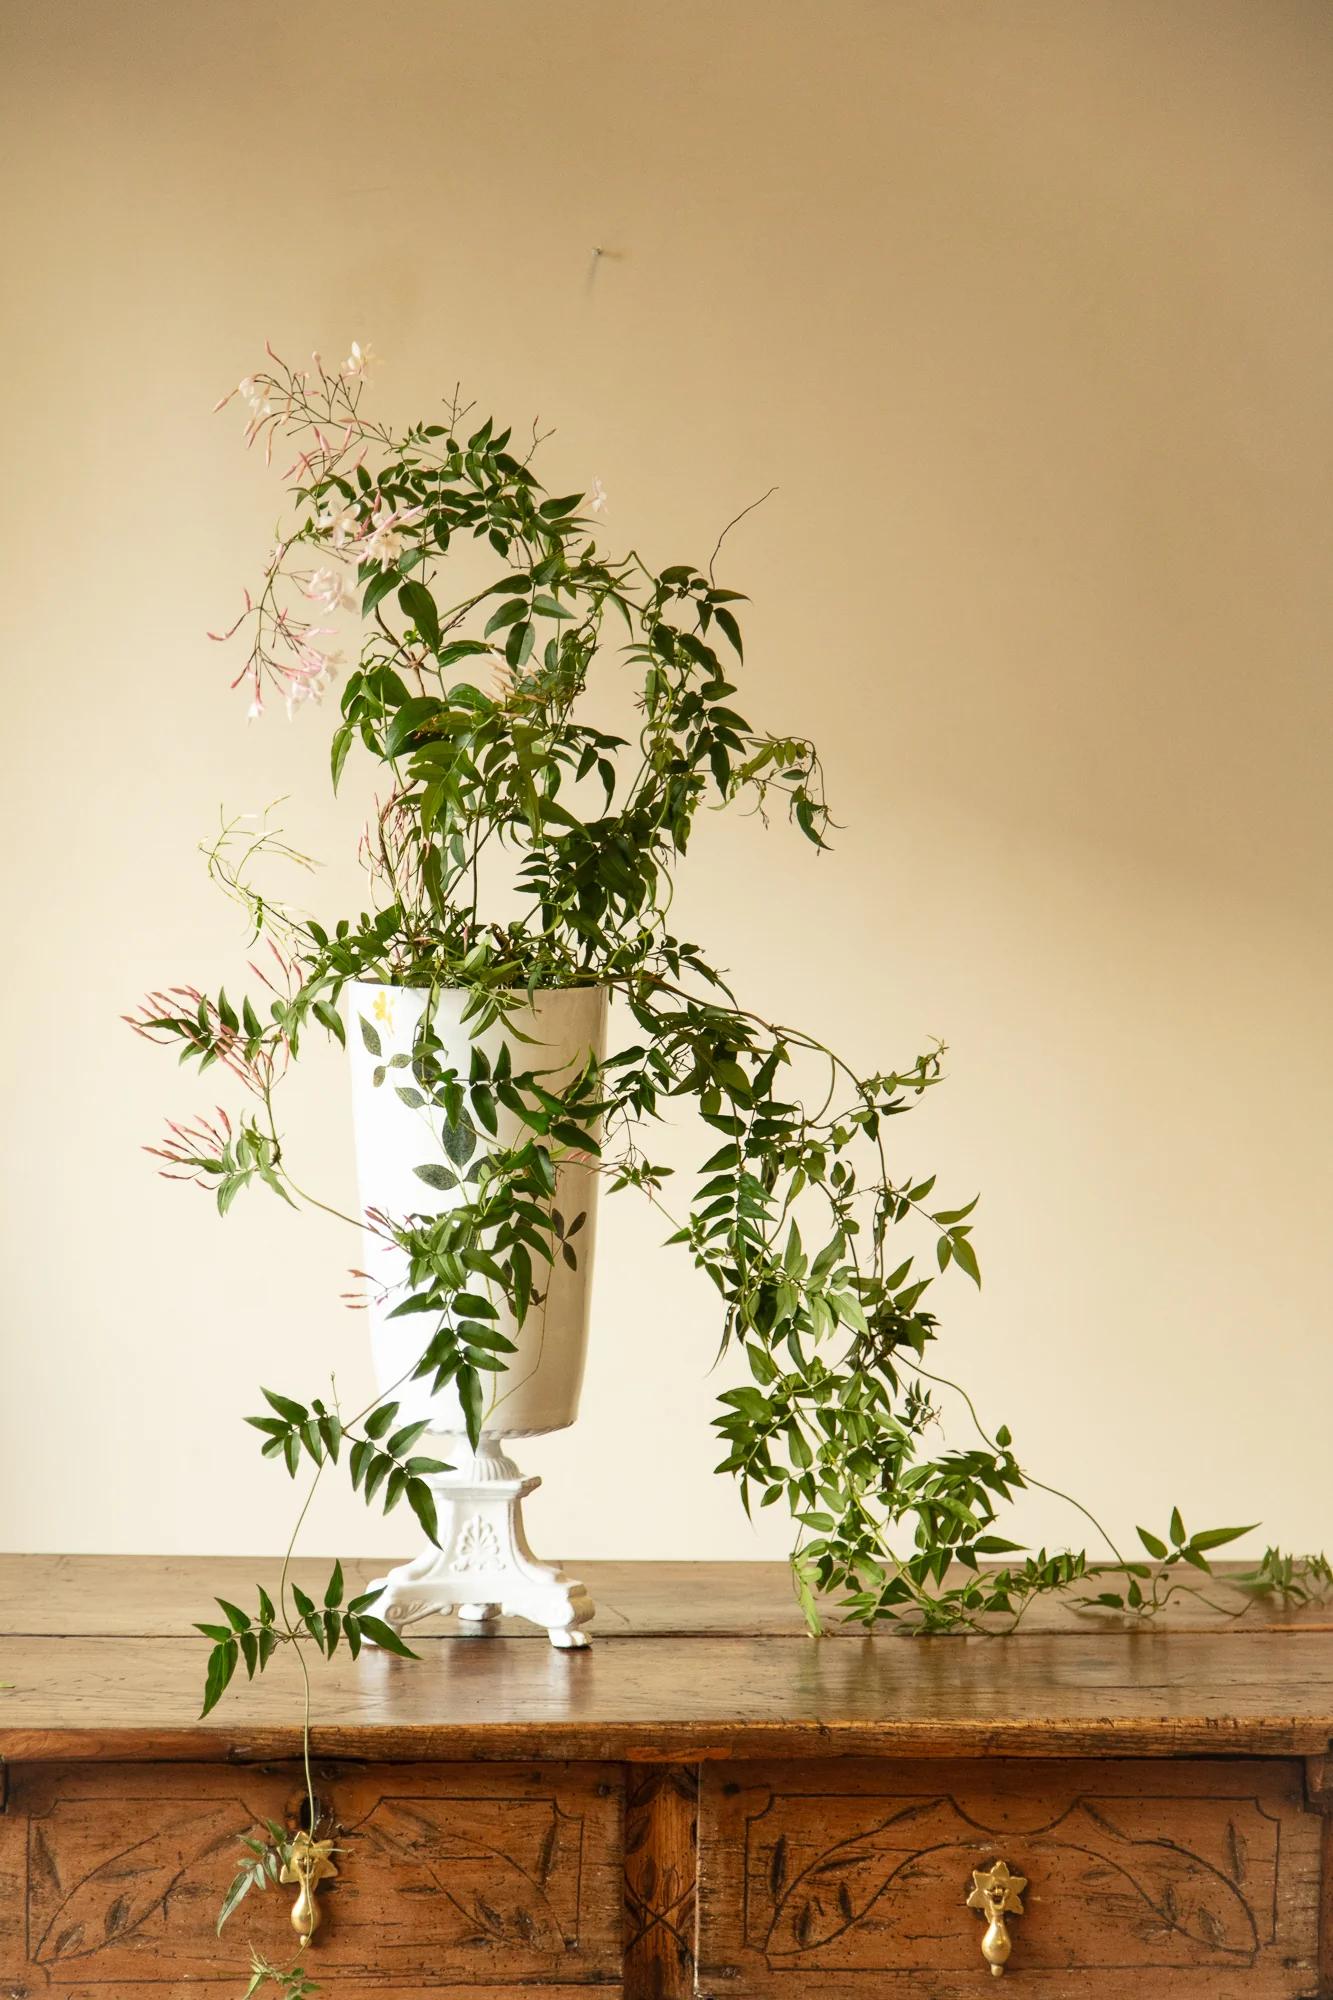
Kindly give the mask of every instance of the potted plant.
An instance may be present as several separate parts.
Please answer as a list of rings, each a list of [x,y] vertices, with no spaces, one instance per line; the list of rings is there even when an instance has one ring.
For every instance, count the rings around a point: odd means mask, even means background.
[[[169,1128],[163,1170],[211,1188],[222,1211],[250,1183],[304,1202],[274,1117],[275,1086],[312,1031],[347,1041],[355,1069],[361,1198],[380,1394],[364,1412],[267,1388],[261,1450],[295,1473],[341,1465],[369,1503],[410,1505],[431,1546],[422,1561],[347,1603],[337,1565],[319,1605],[288,1583],[209,1624],[208,1708],[241,1662],[252,1675],[284,1644],[405,1646],[399,1627],[420,1610],[461,1600],[475,1617],[522,1595],[521,1479],[499,1447],[504,1437],[571,1421],[581,1377],[596,1188],[634,1191],[661,1210],[665,1231],[716,1288],[722,1348],[735,1366],[714,1421],[745,1506],[785,1505],[795,1524],[792,1579],[813,1631],[821,1599],[867,1625],[904,1618],[927,1632],[1012,1623],[1039,1594],[1096,1575],[1101,1605],[1151,1613],[1243,1529],[1140,1531],[1144,1554],[1025,1551],[996,1533],[998,1510],[1026,1481],[1007,1429],[981,1426],[965,1449],[935,1445],[937,1320],[925,1301],[933,1277],[954,1267],[978,1284],[971,1202],[941,1203],[932,1176],[900,1169],[895,1121],[942,1077],[938,1047],[895,1069],[860,1074],[814,1035],[747,1010],[703,952],[671,927],[671,884],[700,811],[744,805],[784,817],[818,851],[830,827],[816,752],[805,737],[756,729],[738,706],[742,599],[704,562],[658,568],[601,546],[603,493],[548,495],[507,431],[447,404],[440,417],[394,433],[362,410],[367,354],[355,346],[344,368],[292,368],[274,356],[241,386],[251,442],[292,451],[289,513],[260,582],[224,639],[245,635],[239,684],[255,718],[277,699],[294,712],[330,688],[332,620],[350,607],[363,625],[331,738],[332,783],[367,758],[377,786],[366,839],[367,908],[328,924],[278,906],[256,884],[255,865],[284,844],[275,831],[224,830],[210,864],[272,952],[263,997],[234,1002],[189,988],[149,996],[134,1025],[203,1068],[220,1063],[250,1092],[249,1111]],[[654,1120],[667,1104],[692,1108],[704,1138],[696,1183],[683,1197],[651,1150]],[[636,727],[624,737],[590,722],[582,697],[611,657],[635,675]],[[571,1643],[588,1609],[576,1586],[547,1572],[538,1616]],[[489,1487],[499,1506],[499,1552],[459,1546]],[[1324,1574],[1269,1552],[1255,1582],[1298,1591]],[[927,1270],[899,1243],[916,1228],[930,1240]],[[427,1433],[449,1439],[445,1459],[418,1452]]]
[[[601,1068],[605,1050],[608,991],[597,981],[573,980],[525,989],[486,1030],[474,1025],[466,986],[408,986],[358,981],[347,988],[358,1031],[351,1037],[354,1118],[373,1355],[380,1392],[396,1398],[394,1418],[444,1436],[451,1467],[430,1477],[436,1507],[429,1549],[382,1581],[379,1611],[398,1629],[432,1612],[457,1610],[466,1622],[484,1622],[503,1610],[543,1624],[556,1647],[581,1647],[594,1606],[583,1586],[533,1557],[522,1527],[521,1502],[534,1487],[503,1449],[503,1441],[567,1427],[576,1418],[586,1353],[598,1176],[584,1145],[596,1147],[601,1121],[595,1110],[585,1112],[587,1129],[555,1136],[539,1205],[555,1232],[513,1218],[491,1250],[501,1253],[511,1283],[466,1253],[477,1209],[489,1192],[498,1157],[528,1147],[533,1129],[507,1099],[516,1043],[530,1086],[555,1098]],[[424,1369],[420,1300],[437,1324],[457,1326],[474,1355],[449,1342]],[[442,1294],[449,1254],[458,1254],[457,1276],[471,1291]],[[448,1079],[467,1077],[470,1086],[463,1104],[448,1101]],[[426,1231],[419,1251],[405,1231]]]

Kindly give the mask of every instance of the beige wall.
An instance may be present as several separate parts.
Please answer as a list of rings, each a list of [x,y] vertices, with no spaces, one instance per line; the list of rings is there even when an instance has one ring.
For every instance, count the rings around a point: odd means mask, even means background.
[[[720,523],[775,482],[781,490],[729,545],[729,579],[754,593],[747,691],[753,712],[821,739],[842,835],[824,860],[781,832],[712,822],[683,896],[687,919],[757,1003],[818,1025],[864,1063],[906,1061],[931,1032],[950,1040],[952,1084],[897,1132],[904,1165],[932,1165],[963,1198],[978,1186],[986,1291],[941,1287],[947,1357],[1044,1478],[1073,1485],[1121,1531],[1179,1501],[1199,1520],[1260,1518],[1287,1543],[1333,1541],[1326,1463],[1330,1354],[1329,467],[1333,241],[1333,9],[1326,0],[673,1],[391,0],[386,6],[6,0],[2,17],[4,548],[4,1317],[0,1545],[49,1549],[272,1549],[287,1529],[292,1491],[246,1443],[257,1378],[294,1390],[365,1383],[360,1327],[336,1303],[349,1250],[335,1228],[257,1197],[221,1224],[201,1196],[157,1182],[137,1145],[212,1094],[126,1035],[116,1015],[152,982],[235,978],[242,943],[193,851],[215,814],[289,795],[285,823],[343,885],[354,814],[327,801],[325,717],[247,727],[204,628],[229,616],[276,508],[276,490],[210,403],[273,342],[294,354],[369,337],[384,354],[378,406],[405,419],[456,377],[502,414],[559,423],[547,457],[556,489],[600,475],[614,533],[665,562],[707,550]],[[549,1550],[726,1556],[778,1549],[710,1475],[711,1303],[626,1196],[606,1210],[585,1417],[526,1454],[549,1477],[533,1526]],[[293,1089],[292,1135],[334,1196],[350,1196],[348,1113],[339,1065],[323,1062]],[[310,1529],[309,1548],[392,1549],[410,1537],[334,1492]],[[1062,1540],[1067,1519],[1040,1495],[1023,1515],[1034,1534]]]

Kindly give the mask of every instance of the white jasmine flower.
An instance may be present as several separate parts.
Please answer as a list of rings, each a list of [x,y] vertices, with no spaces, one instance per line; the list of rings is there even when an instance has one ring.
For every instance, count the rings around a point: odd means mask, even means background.
[[[374,353],[369,341],[363,346],[359,341],[352,341],[350,353],[342,368],[342,375],[349,380],[366,381],[378,363],[378,358]]]
[[[350,608],[355,604],[355,596],[345,572],[324,566],[313,573],[302,587],[305,596],[327,613]]]
[[[242,380],[238,386],[238,392],[246,402],[254,418],[261,418],[272,413],[272,404],[267,398],[263,385],[250,376]]]
[[[361,544],[360,553],[363,559],[377,563],[382,567],[390,567],[403,552],[404,542],[403,528],[420,519],[424,511],[422,506],[396,511],[381,498],[372,517],[369,531]]]
[[[396,518],[390,510],[382,509],[376,513],[372,530],[363,544],[361,552],[365,560],[376,562],[382,567],[388,567],[396,561],[403,549],[403,537],[396,523]]]
[[[325,654],[310,644],[303,642],[296,647],[299,666],[286,670],[284,696],[286,712],[290,721],[298,706],[311,701],[318,703],[331,686],[335,669],[341,658],[341,653]]]
[[[600,479],[594,477],[588,505],[589,512],[595,514],[603,512],[607,505],[607,497]]]
[[[317,518],[316,525],[320,532],[337,548],[345,547],[360,531],[360,518],[356,509],[335,492],[329,498],[323,510]]]

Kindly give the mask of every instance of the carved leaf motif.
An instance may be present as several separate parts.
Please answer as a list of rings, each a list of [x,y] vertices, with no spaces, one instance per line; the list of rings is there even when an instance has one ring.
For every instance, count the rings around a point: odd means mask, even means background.
[[[1248,1843],[1233,1820],[1229,1820],[1227,1830],[1227,1843],[1230,1872],[1234,1880],[1239,1883],[1245,1878],[1248,1850]]]
[[[451,1565],[454,1570],[465,1572],[496,1569],[502,1566],[502,1549],[494,1526],[479,1515],[473,1515],[465,1522],[452,1552]]]
[[[109,1858],[73,1885],[52,1914],[32,1956],[36,1963],[51,1964],[96,1953],[140,1928],[192,1866],[248,1829],[248,1815],[233,1803],[185,1815],[157,1828],[152,1834]],[[43,1850],[50,1863],[58,1866],[59,1830],[48,1829],[43,1837]]]
[[[763,1950],[771,1958],[811,1951],[824,1945],[864,1917],[898,1870],[914,1853],[910,1838],[904,1839],[903,1826],[935,1811],[942,1801],[931,1800],[910,1805],[870,1828],[828,1849],[781,1887],[786,1865],[786,1844],[780,1837],[769,1857],[769,1881],[775,1893],[775,1908]]]
[[[534,1875],[509,1855],[462,1830],[455,1818],[447,1826],[425,1804],[415,1801],[412,1807],[384,1799],[362,1831],[392,1855],[407,1859],[425,1874],[461,1918],[461,1940],[521,1946],[536,1953],[560,1954],[567,1943],[544,1888],[555,1863],[559,1827],[553,1807],[551,1831],[543,1841]]]
[[[1258,1949],[1258,1933],[1253,1913],[1236,1884],[1206,1859],[1166,1839],[1138,1838],[1114,1823],[1101,1802],[1095,1808],[1086,1801],[1062,1823],[1055,1844],[1081,1845],[1077,1821],[1083,1820],[1087,1849],[1116,1869],[1172,1930],[1214,1950],[1249,1957]],[[1233,1822],[1228,1828],[1232,1865],[1243,1869],[1244,1848]]]

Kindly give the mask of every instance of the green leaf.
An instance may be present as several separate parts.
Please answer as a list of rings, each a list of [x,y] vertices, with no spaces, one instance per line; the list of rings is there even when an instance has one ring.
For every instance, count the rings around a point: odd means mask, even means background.
[[[312,1010],[316,1019],[333,1035],[341,1045],[345,1046],[346,1039],[344,1025],[340,1016],[330,1004],[324,1001],[315,1001]]]
[[[981,1284],[981,1276],[976,1256],[970,1242],[966,1237],[956,1234],[951,1238],[953,1259],[979,1288]]]
[[[1150,1555],[1156,1560],[1161,1561],[1166,1559],[1168,1552],[1167,1544],[1159,1537],[1140,1526],[1136,1530],[1142,1544]]]
[[[1260,1524],[1256,1523],[1238,1527],[1225,1527],[1206,1530],[1196,1533],[1191,1537],[1189,1546],[1196,1551],[1205,1552],[1227,1545],[1254,1531]]]
[[[480,1379],[472,1364],[464,1364],[456,1371],[459,1397],[463,1408],[468,1439],[475,1452],[480,1436],[480,1430],[483,1412],[483,1401]]]
[[[336,1609],[343,1602],[344,1586],[344,1578],[340,1560],[335,1560],[334,1567],[324,1594],[323,1602],[326,1609]]]
[[[408,1478],[406,1490],[409,1505],[432,1545],[439,1546],[437,1511],[433,1494],[423,1478],[413,1476]]]
[[[451,1170],[434,1163],[428,1163],[414,1167],[414,1173],[426,1184],[437,1191],[443,1192],[458,1188],[458,1176]]]
[[[410,1451],[412,1446],[429,1428],[429,1419],[412,1422],[394,1433],[386,1442],[385,1449],[394,1459],[401,1459]]]
[[[239,1657],[239,1645],[234,1638],[213,1647],[209,1657],[203,1706],[201,1710],[201,1719],[215,1707],[233,1676]]]
[[[331,746],[331,767],[332,789],[336,793],[355,732],[352,724],[344,723],[338,727],[333,736]]]
[[[309,1413],[306,1406],[261,1386],[261,1393],[273,1409],[291,1425],[302,1425],[308,1418]]]
[[[381,570],[366,583],[362,599],[362,617],[368,616],[375,608],[393,589],[401,579],[397,568],[389,567]]]
[[[1173,1508],[1169,1528],[1170,1537],[1174,1545],[1178,1548],[1182,1548],[1186,1540],[1186,1535],[1182,1517],[1179,1508]]]
[[[964,1220],[977,1206],[980,1198],[978,1195],[962,1207],[952,1210],[934,1212],[932,1220],[941,1225],[950,1226]],[[912,1194],[913,1199],[919,1198],[913,1189]]]
[[[398,1401],[392,1401],[382,1405],[366,1418],[362,1427],[369,1438],[376,1440],[382,1438],[392,1425],[397,1414],[399,1406]]]
[[[549,1125],[549,1136],[560,1144],[575,1150],[585,1152],[595,1157],[600,1155],[601,1149],[597,1142],[589,1133],[570,1121],[557,1119]]]
[[[362,1633],[385,1651],[409,1659],[417,1658],[398,1633],[383,1619],[367,1614],[359,1614],[358,1623]]]
[[[255,1878],[248,1864],[234,1878],[221,1903],[216,1921],[216,1934],[220,1936],[225,1924],[253,1885]]]
[[[431,592],[419,581],[409,580],[399,588],[398,598],[405,615],[409,617],[432,652],[438,652],[441,642],[441,634],[436,604]]]
[[[464,1120],[456,1124],[446,1122],[441,1135],[442,1146],[448,1158],[459,1168],[466,1166],[476,1150],[476,1135],[471,1125]]]
[[[363,1016],[358,1016],[359,1024],[364,1045],[367,1050],[372,1056],[377,1058],[382,1055],[382,1046],[380,1036],[374,1026]]]
[[[527,609],[526,603],[521,599],[511,599],[502,605],[489,619],[485,628],[487,635],[512,625],[523,619]]]
[[[739,627],[732,613],[721,607],[714,609],[714,617],[739,657],[743,658],[743,645]]]

